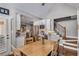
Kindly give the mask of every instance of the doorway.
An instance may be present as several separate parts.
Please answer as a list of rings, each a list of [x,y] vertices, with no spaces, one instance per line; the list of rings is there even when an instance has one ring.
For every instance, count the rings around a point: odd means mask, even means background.
[[[9,25],[10,27],[9,19],[7,18],[0,17],[0,55],[6,55],[10,50],[9,51],[10,47],[10,29]]]

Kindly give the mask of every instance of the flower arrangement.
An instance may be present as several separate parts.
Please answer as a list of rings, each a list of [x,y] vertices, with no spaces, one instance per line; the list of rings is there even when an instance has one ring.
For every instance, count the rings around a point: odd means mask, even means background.
[[[54,33],[54,31],[48,31],[49,36],[50,35]]]

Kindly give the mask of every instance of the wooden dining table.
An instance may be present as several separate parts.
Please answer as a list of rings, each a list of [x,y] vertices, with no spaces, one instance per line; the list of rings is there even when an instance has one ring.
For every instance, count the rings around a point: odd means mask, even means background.
[[[43,45],[41,40],[39,41],[38,41],[31,43],[19,48],[19,52],[20,51],[22,55],[27,56],[47,56],[50,52],[51,54],[51,52],[54,48],[54,46],[56,42],[51,40],[44,40],[44,44]]]

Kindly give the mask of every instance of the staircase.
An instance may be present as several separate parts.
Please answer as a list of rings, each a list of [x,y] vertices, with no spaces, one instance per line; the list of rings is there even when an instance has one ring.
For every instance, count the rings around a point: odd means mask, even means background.
[[[66,38],[66,40],[64,40],[64,44],[62,45],[69,46],[75,48],[77,48],[77,39],[70,38]]]
[[[71,38],[66,38],[66,40],[64,40],[63,44],[65,52],[64,50],[64,53],[66,55],[77,56],[77,39]]]
[[[60,42],[58,52],[59,50],[59,56],[77,56],[77,39],[71,39],[73,38],[69,39],[63,40],[65,39],[60,39],[60,41],[63,41],[61,42]]]
[[[56,27],[55,30],[58,36],[59,35],[61,37],[60,41],[62,41],[59,45],[59,55],[70,56],[77,56],[77,45],[78,47],[77,42],[77,38],[66,37],[66,27],[61,26],[63,25],[57,24],[56,25],[57,29]],[[61,50],[62,50],[62,51],[61,52]]]

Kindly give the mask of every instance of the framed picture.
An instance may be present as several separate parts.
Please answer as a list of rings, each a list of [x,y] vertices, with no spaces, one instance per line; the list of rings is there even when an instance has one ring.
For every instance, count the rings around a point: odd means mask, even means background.
[[[2,14],[9,15],[9,9],[4,8],[0,7],[0,13]]]

